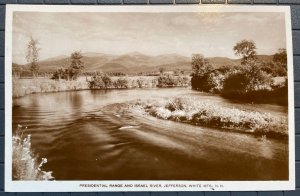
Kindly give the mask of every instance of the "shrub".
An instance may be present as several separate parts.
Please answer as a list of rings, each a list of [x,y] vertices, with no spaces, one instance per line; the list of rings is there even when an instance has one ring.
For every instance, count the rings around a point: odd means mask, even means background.
[[[128,84],[128,80],[125,78],[118,78],[117,80],[113,82],[114,89],[115,88],[128,88],[129,87]]]
[[[176,85],[176,82],[174,77],[168,74],[163,74],[165,75],[160,75],[158,78],[158,82],[157,86],[159,87],[163,87],[174,86]]]
[[[165,108],[171,111],[172,112],[178,110],[183,110],[184,106],[182,105],[184,104],[182,100],[183,99],[177,98],[173,98],[175,99],[171,99],[166,103]]]
[[[221,91],[222,95],[229,97],[242,96],[248,96],[249,98],[249,94],[257,92],[262,92],[262,91],[266,92],[272,90],[271,85],[271,76],[267,74],[263,71],[260,68],[258,64],[255,63],[250,65],[246,65],[242,68],[236,69],[228,73],[227,77],[224,79],[223,90]],[[238,98],[240,97],[235,97]]]
[[[97,73],[93,75],[90,81],[88,81],[89,85],[89,88],[92,89],[106,89],[111,88],[113,83],[111,78],[106,74],[98,73]]]
[[[223,88],[221,92],[221,95],[227,98],[236,99],[243,101],[248,101],[260,103],[273,103],[283,105],[288,105],[288,99],[287,82],[278,84],[274,83],[274,79],[272,79],[270,75],[263,71],[257,66],[247,67],[233,71],[228,73],[227,77],[225,77],[224,82]]]
[[[231,73],[228,77],[224,79],[224,83],[222,91],[223,96],[224,95],[228,95],[232,94],[236,95],[237,94],[241,94],[245,93],[249,84],[251,79],[249,78],[245,72],[233,72],[235,73]]]
[[[193,74],[191,81],[191,84],[193,89],[202,91],[206,92],[219,93],[221,92],[223,88],[223,84],[225,77],[224,73],[218,70],[213,70],[200,75],[198,74]]]
[[[223,86],[225,78],[225,75],[221,73],[218,70],[217,72],[213,72],[209,74],[208,81],[207,81],[209,84],[210,88],[209,92],[214,93],[219,93],[223,90]]]
[[[188,77],[177,76],[173,76],[169,74],[161,74],[157,79],[157,85],[155,80],[154,82],[153,80],[153,86],[155,83],[157,87],[165,87],[182,86],[189,86],[190,80]]]
[[[139,78],[135,81],[137,81],[137,84],[139,88],[143,88],[144,86],[144,80],[141,78]]]
[[[69,80],[70,76],[69,74],[69,70],[67,69],[60,68],[56,70],[53,74],[51,78],[51,79],[55,80],[66,79],[64,80]]]
[[[209,75],[207,74],[201,75],[193,74],[192,76],[191,83],[192,89],[203,91],[205,92],[209,92],[212,87],[210,83],[209,85],[208,79],[209,81]]]

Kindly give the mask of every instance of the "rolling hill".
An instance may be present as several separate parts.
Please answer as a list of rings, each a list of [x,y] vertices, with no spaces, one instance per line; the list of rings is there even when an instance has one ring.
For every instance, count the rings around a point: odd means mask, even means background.
[[[138,52],[130,53],[122,55],[113,55],[101,53],[89,52],[91,53],[83,53],[83,59],[82,59],[85,64],[85,71],[90,72],[98,71],[109,72],[115,72],[134,73],[145,72],[158,71],[160,67],[166,68],[164,69],[168,71],[178,70],[176,69],[185,70],[191,70],[191,58],[177,54],[167,54],[155,56],[146,55]],[[68,67],[70,64],[70,60],[68,56],[64,55],[61,55],[56,57],[43,60],[40,61],[40,72],[53,72],[61,67],[64,68]],[[232,66],[241,64],[239,59],[232,59],[224,57],[211,57],[213,58],[208,58],[209,62],[216,68],[223,66]],[[259,55],[258,58],[265,61],[272,61],[273,56],[263,55]]]

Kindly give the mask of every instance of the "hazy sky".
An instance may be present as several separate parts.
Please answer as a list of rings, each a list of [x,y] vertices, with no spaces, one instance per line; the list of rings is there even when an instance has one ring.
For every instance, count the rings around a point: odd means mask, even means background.
[[[201,53],[208,57],[219,56],[235,58],[232,48],[239,41],[243,39],[249,39],[255,41],[259,54],[274,54],[278,48],[286,47],[284,13],[51,13],[15,12],[13,20],[13,62],[22,64],[26,62],[25,60],[26,46],[31,36],[39,40],[41,50],[40,53],[40,59],[44,59],[61,55],[70,55],[71,51],[80,50],[83,52],[97,52],[111,54],[123,54],[133,52],[138,52],[150,55],[157,55],[171,53],[176,53],[190,57],[194,53]]]

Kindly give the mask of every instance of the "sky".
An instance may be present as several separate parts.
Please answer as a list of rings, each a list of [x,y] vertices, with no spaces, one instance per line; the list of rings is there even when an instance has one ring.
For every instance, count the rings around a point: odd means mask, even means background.
[[[26,64],[26,48],[31,36],[39,41],[40,55],[40,60],[54,57],[62,55],[70,55],[73,51],[92,52],[120,55],[135,52],[143,53],[147,55],[158,55],[174,53],[190,57],[193,53],[200,53],[207,57],[222,57],[237,58],[232,49],[235,44],[242,39],[253,40],[256,44],[258,54],[273,54],[280,48],[286,48],[284,13],[263,13],[259,12],[241,13],[205,13],[201,12],[197,13],[85,13],[68,13],[62,12],[58,13],[36,12],[14,12],[13,19],[13,62],[20,64]]]

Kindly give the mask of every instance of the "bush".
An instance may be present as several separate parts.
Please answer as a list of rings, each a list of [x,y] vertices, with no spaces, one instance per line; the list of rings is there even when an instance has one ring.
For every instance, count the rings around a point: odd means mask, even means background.
[[[223,90],[223,86],[225,78],[225,75],[219,72],[212,72],[209,76],[208,80],[209,86],[212,88],[209,91],[209,92],[214,93],[219,93]]]
[[[113,83],[111,78],[106,74],[101,74],[97,73],[93,75],[90,81],[88,81],[89,85],[89,88],[92,89],[107,89],[112,87]]]
[[[120,88],[118,89],[123,88],[128,88],[128,80],[125,78],[118,78],[117,80],[113,82],[114,89],[115,88]]]
[[[174,77],[168,74],[162,74],[164,75],[160,75],[158,78],[158,82],[157,86],[159,87],[163,87],[174,86],[176,85],[176,81]]]
[[[224,79],[224,82],[222,92],[223,95],[227,95],[227,96],[231,95],[235,95],[242,94],[246,93],[247,89],[247,87],[250,83],[250,79],[245,72],[234,72],[236,73],[231,73],[228,77]]]
[[[219,93],[222,91],[223,87],[223,83],[225,78],[225,73],[227,73],[223,70],[219,71],[220,70],[214,70],[201,74],[194,74],[192,75],[191,84],[193,89],[202,91],[206,92]]]
[[[60,68],[56,70],[53,74],[51,78],[52,79],[56,80],[65,79],[67,80],[68,78],[68,74],[66,69]]]
[[[173,76],[169,74],[161,74],[157,79],[157,87],[165,87],[182,86],[189,86],[190,81],[188,77],[174,76]]]
[[[206,92],[209,92],[212,87],[210,83],[209,85],[209,75],[207,74],[201,75],[193,74],[192,76],[191,83],[192,89],[198,90]]]
[[[184,106],[183,107],[184,103],[183,104],[182,99],[179,98],[176,98],[169,100],[165,106],[165,108],[171,111],[172,112],[176,110],[183,110]]]
[[[142,78],[138,78],[136,81],[139,88],[143,88],[144,86],[144,80]]]
[[[270,75],[263,71],[258,68],[250,68],[237,70],[234,72],[230,72],[224,81],[223,89],[221,92],[222,96],[229,98],[255,102],[262,103],[274,103],[282,105],[287,105],[287,97],[288,95],[287,90],[287,86],[281,84],[277,86],[273,84],[273,82]]]

